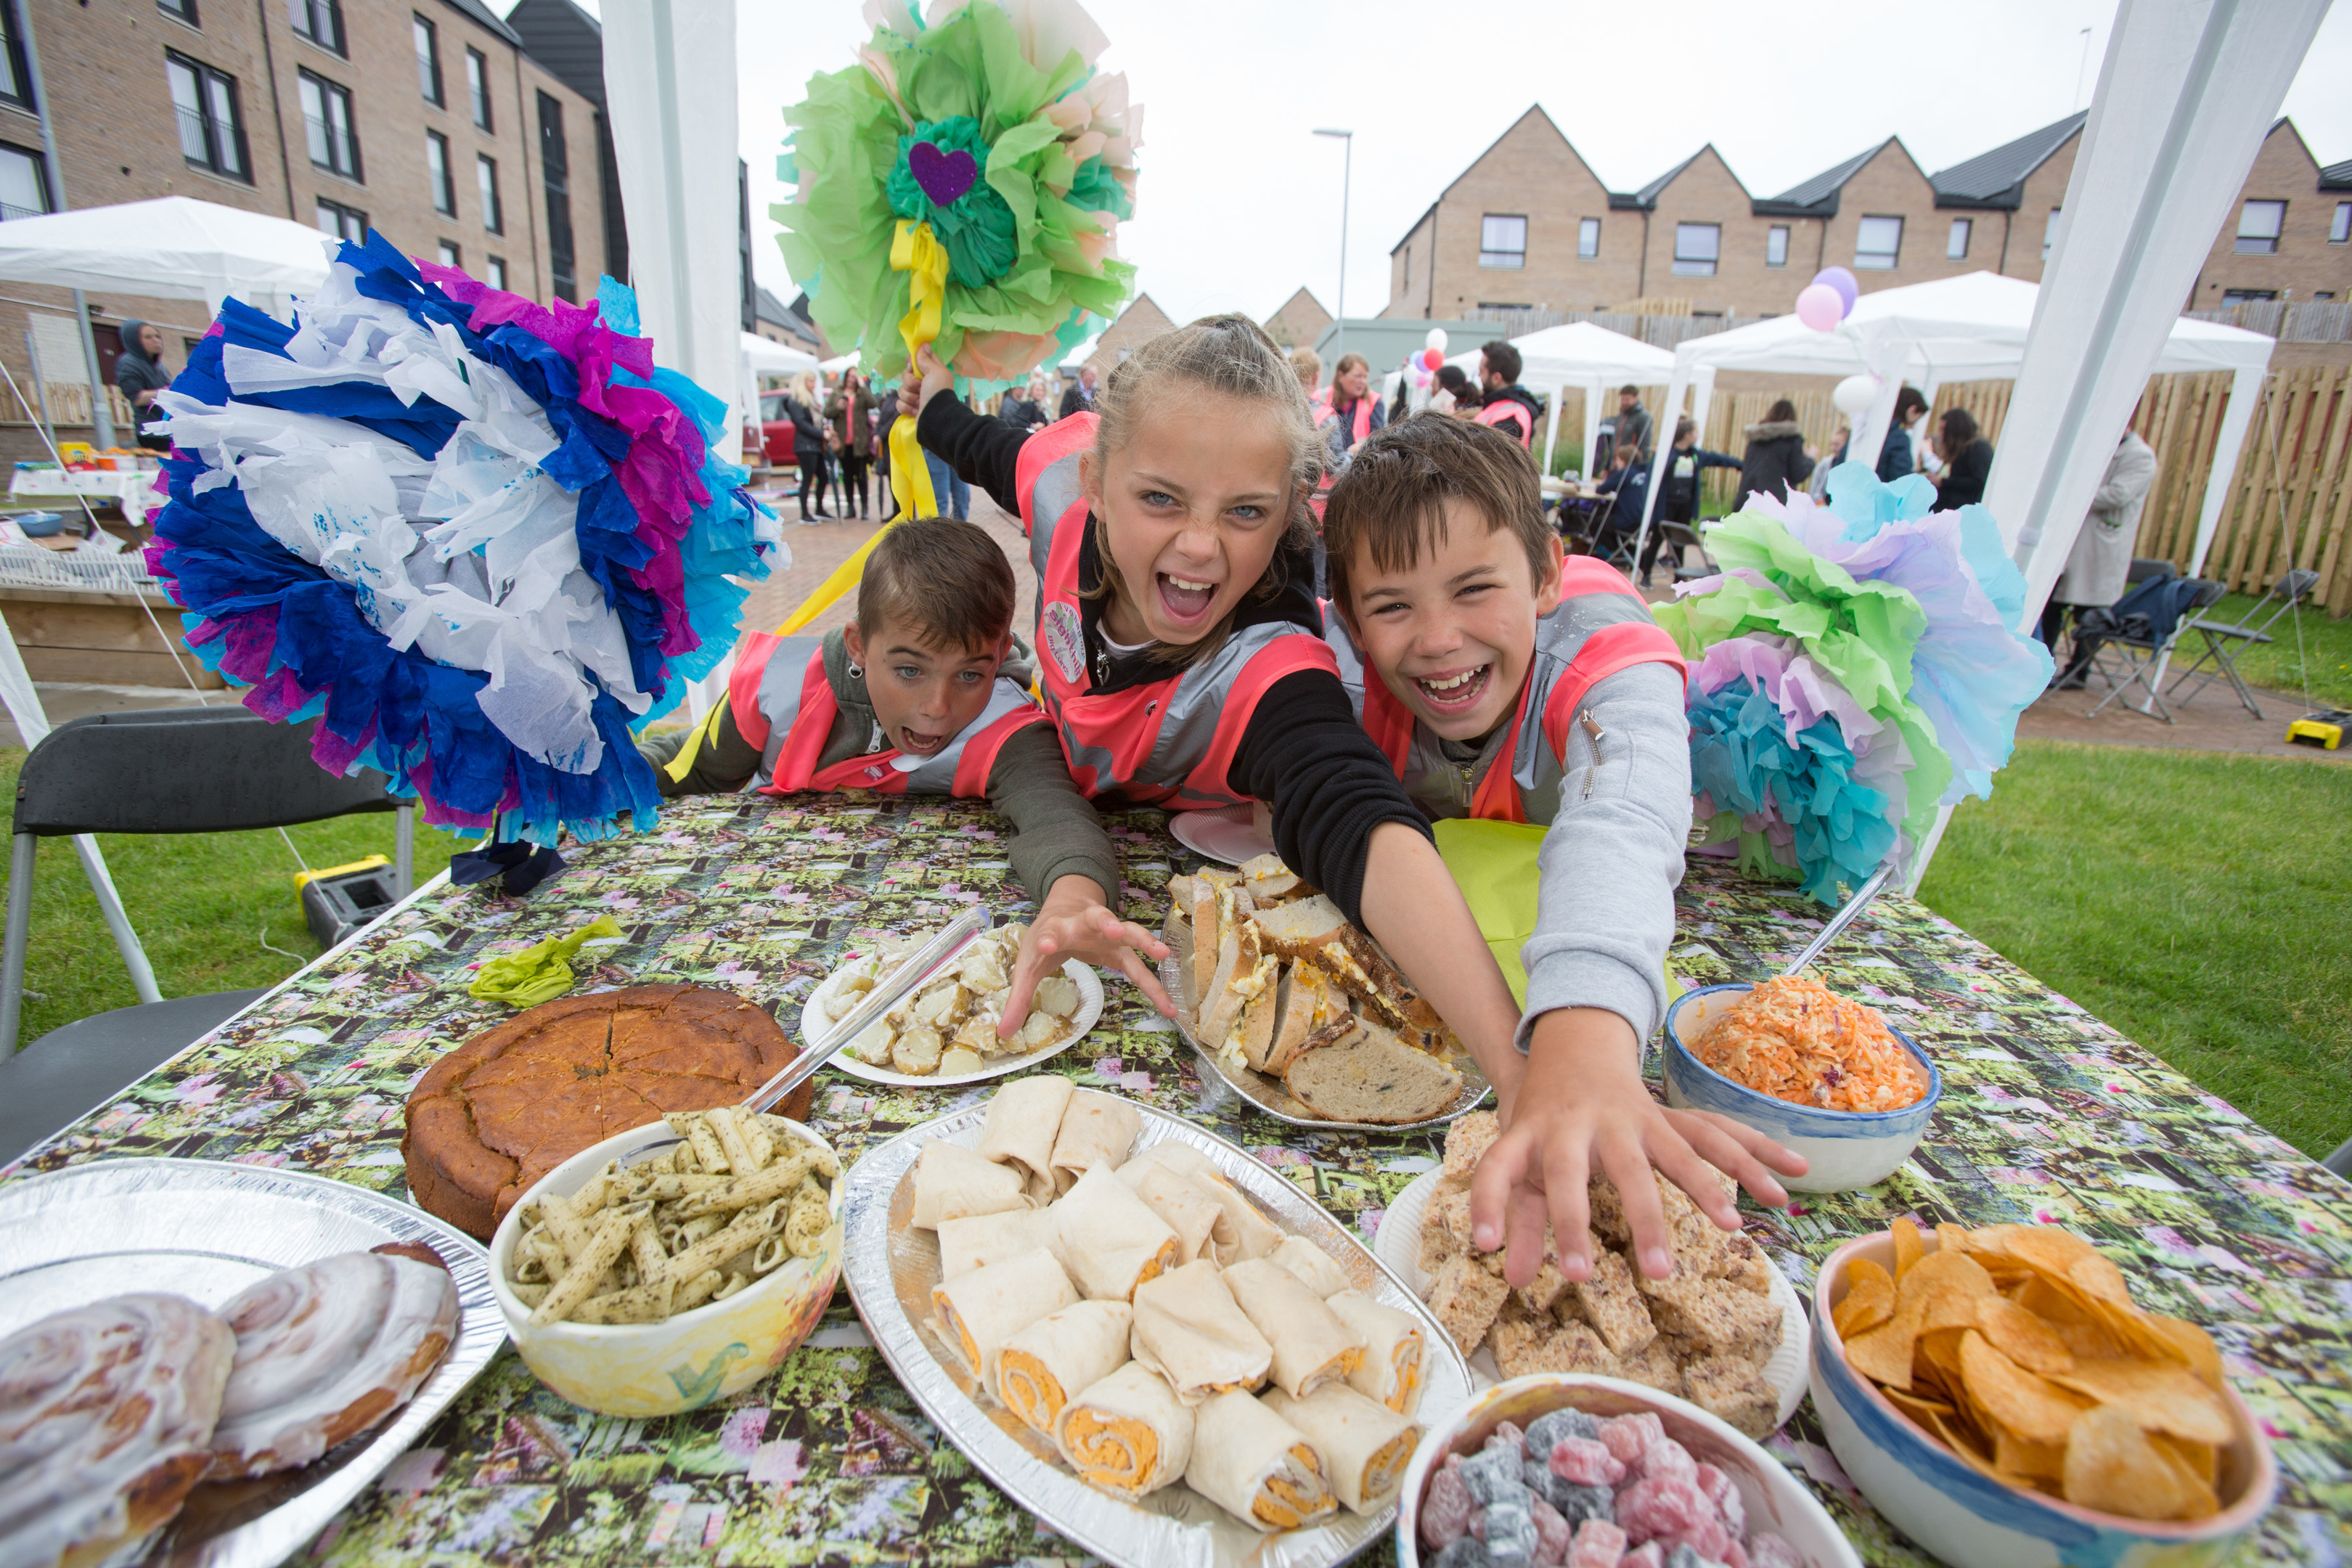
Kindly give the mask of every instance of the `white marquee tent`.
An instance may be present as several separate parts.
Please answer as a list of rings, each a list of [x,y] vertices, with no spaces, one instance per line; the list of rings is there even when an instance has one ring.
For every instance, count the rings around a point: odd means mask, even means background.
[[[1672,419],[1687,386],[1695,391],[1695,416],[1704,425],[1716,373],[1726,370],[1844,377],[1867,373],[1881,378],[1880,395],[1854,427],[1848,459],[1874,464],[1891,420],[1894,399],[1906,381],[1932,400],[1942,383],[2016,377],[2023,363],[2039,290],[2034,283],[1981,271],[1947,279],[1863,294],[1847,320],[1829,333],[1809,330],[1792,314],[1683,342],[1676,350],[1661,421]],[[2180,317],[2171,327],[2151,374],[2231,372],[2234,379],[2199,522],[2189,574],[2199,573],[2214,533],[2274,344],[2267,336],[2220,324]],[[1661,442],[1653,466],[1649,506],[1654,511],[1666,459],[1666,443]]]
[[[328,269],[328,237],[296,222],[183,196],[37,216],[0,225],[0,279],[150,298],[202,300],[209,315],[217,313],[224,297],[230,294],[284,317],[283,296],[323,286]]]
[[[1588,468],[1598,439],[1598,427],[1607,389],[1628,384],[1655,384],[1667,381],[1675,364],[1675,353],[1589,322],[1570,322],[1543,329],[1509,341],[1522,354],[1521,384],[1550,399],[1542,471],[1549,473],[1559,416],[1559,393],[1572,387],[1584,393],[1583,454]],[[1475,348],[1449,360],[1476,380],[1480,351]]]
[[[818,362],[814,356],[803,350],[750,332],[741,332],[740,337],[740,353],[747,373],[755,375],[786,375],[817,368]]]

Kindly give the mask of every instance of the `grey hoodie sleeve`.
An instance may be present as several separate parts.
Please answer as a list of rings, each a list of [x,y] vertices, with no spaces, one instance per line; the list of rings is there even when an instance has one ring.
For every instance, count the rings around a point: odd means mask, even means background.
[[[1666,1000],[1662,966],[1674,934],[1674,891],[1684,873],[1684,853],[1692,820],[1691,780],[1683,681],[1671,667],[1649,662],[1624,669],[1593,685],[1580,711],[1590,711],[1601,731],[1597,745],[1581,723],[1570,725],[1560,808],[1541,841],[1537,932],[1521,949],[1529,982],[1517,1043],[1526,1051],[1538,1016],[1557,1008],[1594,1007],[1619,1013],[1643,1040],[1662,1021]]]

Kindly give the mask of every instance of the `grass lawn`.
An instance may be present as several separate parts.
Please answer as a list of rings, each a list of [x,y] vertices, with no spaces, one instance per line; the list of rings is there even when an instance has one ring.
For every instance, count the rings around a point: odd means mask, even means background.
[[[277,831],[156,837],[100,835],[99,843],[165,997],[269,985],[288,976],[320,952],[304,921],[291,877],[299,868]],[[70,839],[42,839],[38,853],[20,1041],[28,1042],[69,1021],[139,1000],[85,879]],[[304,860],[315,869],[394,851],[394,818],[388,812],[332,819],[288,830]],[[457,840],[418,823],[414,868],[420,882],[444,869]],[[0,789],[10,799],[25,751],[0,748]]]
[[[2269,629],[2274,642],[2244,648],[2236,658],[2240,672],[2251,684],[2300,696],[2304,679],[2304,659],[2308,661],[2312,700],[2320,707],[2352,708],[2352,617],[2330,619],[2326,610],[2306,604],[2294,614],[2301,629],[2302,647],[2299,658],[2296,626],[2283,618]],[[2200,618],[2231,624],[2243,623],[2257,603],[2254,595],[2228,595]],[[2202,635],[2192,630],[2184,635],[2172,664],[2175,669],[2185,668],[2204,647]],[[2224,683],[2220,694],[2224,701],[2231,700]]]
[[[2352,896],[2340,858],[2341,825],[2352,819],[2352,768],[2331,763],[2026,741],[1997,780],[1990,801],[1969,801],[1957,812],[1921,892],[1928,905],[2315,1158],[2352,1135]]]

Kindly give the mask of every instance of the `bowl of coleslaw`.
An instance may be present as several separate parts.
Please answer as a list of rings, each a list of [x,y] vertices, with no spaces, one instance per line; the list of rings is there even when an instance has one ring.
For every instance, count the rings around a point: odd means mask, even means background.
[[[1851,1191],[1882,1183],[1906,1160],[1924,1136],[1941,1095],[1941,1075],[1915,1041],[1885,1023],[1874,1009],[1840,998],[1809,979],[1782,977],[1755,986],[1743,982],[1687,991],[1670,1006],[1665,1019],[1664,1085],[1669,1106],[1717,1112],[1762,1131],[1808,1159],[1806,1175],[1780,1178],[1788,1189],[1802,1192]]]

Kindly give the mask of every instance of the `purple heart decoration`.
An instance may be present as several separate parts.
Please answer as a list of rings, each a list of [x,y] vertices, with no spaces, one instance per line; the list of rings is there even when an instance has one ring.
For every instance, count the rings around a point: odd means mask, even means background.
[[[913,143],[908,157],[909,173],[935,207],[947,208],[972,187],[979,176],[979,165],[971,153],[961,149],[944,152],[929,140]]]

